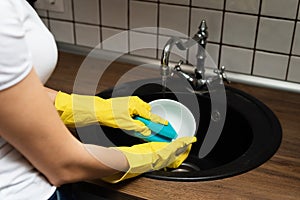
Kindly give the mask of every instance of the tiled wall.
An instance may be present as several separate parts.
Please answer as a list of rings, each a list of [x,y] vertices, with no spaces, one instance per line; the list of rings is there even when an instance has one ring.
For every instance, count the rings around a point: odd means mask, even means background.
[[[107,38],[122,31],[147,26],[169,28],[190,36],[196,33],[201,19],[206,19],[208,26],[209,35],[207,49],[213,59],[218,66],[225,65],[228,71],[260,77],[264,77],[282,81],[300,83],[300,25],[299,0],[159,0],[65,0],[65,13],[58,13],[39,10],[38,13],[54,35],[57,41],[81,46],[94,47]],[[159,59],[161,51],[157,50],[163,46],[160,41],[166,41],[168,37],[163,36],[155,30],[140,32],[130,32],[129,37],[143,35],[147,35],[156,49],[150,49],[138,51],[130,51],[134,43],[123,40],[115,46],[129,49],[129,54]],[[111,49],[102,44],[99,48],[106,49]]]

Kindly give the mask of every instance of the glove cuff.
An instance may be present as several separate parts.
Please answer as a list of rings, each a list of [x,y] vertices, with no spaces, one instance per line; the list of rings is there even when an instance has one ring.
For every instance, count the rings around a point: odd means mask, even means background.
[[[111,176],[102,178],[102,180],[103,180],[110,183],[117,183],[126,179],[132,178],[137,176],[143,173],[154,170],[153,169],[152,164],[153,161],[150,155],[143,154],[147,156],[144,156],[141,154],[130,152],[130,151],[132,147],[110,147],[122,152],[126,157],[129,165],[129,169],[125,172],[120,172]]]
[[[70,103],[71,103],[72,106],[72,99],[71,95],[68,94],[63,92],[59,91],[56,96],[55,101],[55,107],[57,111],[58,111],[60,115],[64,112]]]

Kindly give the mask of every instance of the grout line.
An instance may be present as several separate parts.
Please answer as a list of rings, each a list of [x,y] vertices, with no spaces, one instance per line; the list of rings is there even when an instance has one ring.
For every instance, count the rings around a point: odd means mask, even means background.
[[[102,15],[101,17],[102,13],[102,0],[97,1],[99,2],[99,22],[100,34],[99,32],[100,36],[100,48],[103,49],[103,43],[102,45],[103,41],[103,37],[102,26]]]
[[[259,31],[259,27],[261,15],[262,1],[263,0],[260,0],[258,13],[257,17],[257,21],[256,30],[254,42],[254,49],[252,59],[251,69],[250,74],[253,75],[255,60],[256,49],[258,36]]]
[[[76,34],[75,24],[76,26],[75,17],[74,9],[75,11],[74,6],[74,0],[71,0],[72,15],[73,29],[74,45],[75,43],[77,46]]]
[[[159,0],[157,0],[161,3],[159,4],[169,5],[178,6],[185,7],[189,7],[189,4],[184,4],[172,3],[166,2],[162,2]],[[137,0],[135,0],[135,1],[136,1]]]
[[[112,26],[102,25],[101,27],[107,28],[120,30],[124,31],[128,30],[126,28],[116,27]],[[83,24],[87,24],[85,23],[80,23]]]
[[[282,90],[291,91],[299,93],[300,91],[300,82],[290,81],[285,81],[281,79],[272,78],[264,76],[252,76],[248,74],[236,73],[228,72],[227,75],[232,81],[237,82],[254,85],[262,87],[268,87]],[[131,64],[138,65],[146,63],[154,64],[155,65],[159,65],[158,59],[148,58],[144,56],[134,55],[130,55],[126,54],[119,58],[118,61]],[[59,50],[63,52],[67,52],[82,55],[88,55],[90,52],[90,47],[84,47],[72,44],[64,43],[62,42],[58,42],[58,46]],[[114,58],[115,56],[114,52],[102,50],[98,49],[93,56],[98,59],[110,59],[112,55]]]
[[[189,0],[189,10],[188,25],[188,37],[192,38],[191,31],[191,26],[192,10],[192,0]],[[189,63],[189,59],[190,49],[191,48],[187,49],[186,54],[186,61],[185,61],[187,65]]]
[[[160,31],[159,32],[160,22],[159,24],[160,20],[160,0],[158,0],[157,5],[157,37],[156,44],[157,42],[156,46],[157,44],[156,53],[156,59],[160,59],[159,50],[159,45]]]
[[[287,81],[288,77],[288,75],[290,67],[290,63],[292,55],[293,47],[294,42],[296,34],[297,21],[299,14],[299,12],[300,0],[298,0],[296,15],[296,17],[294,21],[294,25],[292,37],[290,50],[289,55],[287,67],[286,72],[285,80]]]
[[[131,54],[130,41],[130,0],[127,0],[127,29],[126,29],[128,34],[127,35],[127,46],[128,44],[127,49],[128,47],[127,51],[129,51],[126,53]]]
[[[113,29],[129,31],[130,29],[130,2],[145,2],[150,3],[157,6],[157,29],[156,33],[157,37],[156,41],[157,45],[156,54],[156,58],[159,59],[159,36],[163,36],[164,34],[160,35],[159,30],[160,22],[159,24],[160,19],[161,5],[172,5],[176,6],[185,7],[189,9],[188,26],[188,35],[191,36],[191,27],[192,9],[195,8],[222,12],[221,30],[220,41],[218,42],[214,42],[210,41],[209,43],[215,44],[219,45],[218,67],[220,67],[222,55],[222,47],[227,46],[252,50],[253,52],[251,67],[251,75],[253,75],[254,68],[255,62],[255,53],[258,51],[280,55],[288,56],[288,62],[286,68],[285,80],[287,81],[288,75],[290,69],[290,65],[291,57],[295,56],[299,57],[300,55],[293,54],[294,41],[296,37],[296,29],[298,20],[299,12],[300,0],[298,0],[298,5],[295,19],[281,17],[262,15],[261,11],[262,7],[262,0],[260,0],[258,13],[242,13],[244,12],[226,10],[226,0],[224,0],[222,9],[192,6],[192,0],[189,0],[188,5],[184,4],[162,2],[159,0],[156,2],[151,1],[135,0],[127,0],[127,28],[123,28],[110,26],[103,26],[102,23],[101,11],[102,7],[102,0],[98,0],[99,4],[99,17],[100,25],[92,23],[84,22],[75,22],[74,4],[74,0],[71,0],[72,16],[72,20],[65,19],[61,19],[58,17],[51,17],[49,11],[46,12],[46,19],[48,23],[49,29],[51,31],[51,25],[50,21],[55,20],[63,22],[68,22],[73,24],[73,30],[74,44],[77,44],[76,33],[76,24],[82,24],[94,26],[100,26],[100,40],[102,43],[103,37],[103,32],[102,28],[109,28]],[[257,42],[259,31],[259,25],[262,18],[268,18],[272,19],[289,21],[294,23],[293,31],[291,41],[291,45],[288,53],[278,52],[260,49],[257,48]],[[225,23],[225,17],[226,13],[231,13],[247,15],[252,16],[256,16],[257,18],[256,30],[253,48],[246,47],[234,45],[223,43],[223,38]],[[130,34],[128,34],[128,51],[130,51]],[[188,61],[189,54],[188,50],[186,55]],[[146,32],[145,33],[150,34],[154,34]],[[135,31],[138,32],[145,32],[139,31]]]
[[[46,12],[46,18],[48,22],[48,27],[49,31],[53,31],[51,29],[50,19],[49,15],[49,11],[47,9]]]
[[[226,0],[224,0],[223,8],[222,13],[222,18],[221,29],[220,33],[221,31],[220,38],[219,53],[218,59],[218,63],[217,67],[220,68],[221,61],[222,51],[223,35],[224,28],[225,18],[225,12],[226,4]]]

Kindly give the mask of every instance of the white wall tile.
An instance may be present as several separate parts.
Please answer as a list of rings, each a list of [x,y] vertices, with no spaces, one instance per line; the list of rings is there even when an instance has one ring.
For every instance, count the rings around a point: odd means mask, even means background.
[[[142,33],[131,31],[130,32],[130,43],[129,47],[130,51],[130,54],[148,57],[155,58],[156,58],[157,40],[157,35],[150,34],[146,33]]]
[[[298,55],[300,55],[300,22],[297,22],[295,36],[294,40],[292,53]]]
[[[159,26],[165,28],[167,28],[173,30],[178,31],[186,35],[188,34],[188,24],[189,12],[189,8],[183,6],[167,5],[161,4],[160,7]]]
[[[300,13],[298,13],[298,20],[300,20]],[[300,9],[300,5],[299,3],[299,8],[297,9]]]
[[[129,47],[131,43],[131,51],[138,43],[145,42],[141,35],[146,33],[136,32],[130,34],[131,39],[136,38],[130,42],[128,32],[122,30],[144,27],[160,27],[159,32],[158,43],[156,42],[157,36],[153,34],[144,46],[158,45],[158,59],[161,59],[161,50],[172,34],[185,40],[189,32],[192,37],[198,30],[198,26],[203,18],[207,21],[209,35],[206,50],[212,59],[206,58],[205,65],[209,67],[214,66],[218,63],[221,34],[221,26],[224,9],[230,12],[225,12],[221,60],[221,65],[225,65],[228,70],[233,72],[251,74],[253,51],[246,48],[254,48],[256,30],[258,33],[256,46],[257,50],[254,61],[253,75],[285,80],[287,71],[288,57],[291,47],[294,26],[298,0],[226,0],[226,6],[222,0],[122,0],[64,0],[65,11],[60,13],[37,10],[43,21],[49,28],[58,42],[64,42],[79,45],[92,47],[103,38],[102,49],[125,53],[129,52]],[[288,74],[287,80],[300,83],[300,21],[297,24]],[[188,54],[188,61],[195,62],[196,45],[189,50],[189,54],[185,51],[181,51],[174,47],[169,61],[177,62],[181,59],[185,61]],[[142,49],[129,53],[146,57],[157,58],[157,49]],[[262,6],[259,28],[257,31],[257,15],[260,1]],[[157,29],[143,29],[142,32],[150,33],[156,33]],[[269,51],[275,53],[267,53],[263,51]],[[298,20],[300,20],[300,14],[298,14]],[[188,7],[191,2],[192,8]],[[240,47],[231,47],[231,45]]]
[[[218,63],[219,51],[219,45],[215,44],[207,43],[205,51],[206,51],[205,66],[205,67],[216,68],[217,68]],[[198,51],[198,47],[199,46],[195,45],[193,47],[189,49],[188,60],[189,63],[195,66],[197,65],[196,56]]]
[[[83,22],[93,24],[100,24],[99,9],[99,1],[97,0],[87,0],[89,1],[83,0],[73,0],[74,4],[74,17],[76,22]]]
[[[289,70],[287,80],[288,78],[288,82],[289,81],[299,82],[300,84],[300,57],[298,57],[292,56],[290,62]]]
[[[251,50],[239,48],[232,47],[226,46],[222,46],[221,60],[220,64],[221,66],[225,66],[228,71],[243,73],[249,74],[251,71],[252,62],[253,56],[253,51]]]
[[[208,43],[206,46],[206,50],[208,55],[207,55],[206,59],[205,66],[210,67],[214,67],[212,68],[218,67],[219,52],[220,45]]]
[[[226,3],[226,10],[233,11],[248,13],[252,13],[257,14],[259,10],[259,6],[260,0],[227,0]]]
[[[73,28],[74,24],[70,22],[61,21],[55,20],[50,19],[50,29],[54,36],[56,41],[68,43],[74,44],[74,30]]]
[[[160,0],[160,2],[167,3],[172,3],[176,4],[189,5],[189,0]]]
[[[285,79],[288,61],[288,56],[286,56],[279,54],[275,54],[258,51],[257,51],[255,55],[254,67],[253,74],[256,75],[273,78],[278,79]]]
[[[262,3],[261,14],[263,15],[288,18],[294,19],[296,17],[296,13],[298,2],[298,0],[263,0]]]
[[[208,8],[223,9],[224,4],[224,0],[192,0],[192,6],[196,6]]]
[[[89,25],[75,23],[75,30],[76,42],[77,44],[94,48],[94,47],[99,48],[100,46],[100,28],[99,26],[95,26]]]
[[[286,20],[282,20],[267,18],[261,18],[260,21],[258,34],[257,43],[257,47],[258,49],[274,51],[275,52],[289,53],[290,51],[292,35],[294,26],[294,22]]]
[[[128,42],[129,44],[128,35],[128,31],[125,31],[117,29],[108,28],[102,27],[102,47],[104,50],[108,50],[117,52],[128,53],[129,51]]]
[[[47,11],[46,10],[36,9],[36,11],[40,17],[47,17]]]
[[[41,18],[42,21],[49,30],[49,22],[47,18]]]
[[[101,9],[102,25],[115,27],[119,28],[123,28],[127,29],[128,27],[128,14],[127,16],[128,10],[128,6],[127,1],[121,0],[101,0]]]
[[[246,47],[253,47],[254,45],[255,36],[257,23],[257,17],[248,15],[230,13],[226,13],[225,16],[224,26],[223,37],[223,41],[224,43]]]
[[[60,13],[61,12],[55,12],[49,11],[49,17],[58,19],[73,20],[73,13],[72,4],[72,0],[64,0],[64,12]]]
[[[154,3],[145,2],[131,1],[130,4],[130,20],[129,25],[130,23],[130,29],[136,28],[147,27],[157,27],[157,20],[158,8],[158,4]],[[154,29],[150,32],[157,32],[157,29]]]
[[[222,19],[222,12],[220,11],[207,10],[205,9],[192,8],[191,19],[191,27],[190,25],[191,32],[190,30],[191,37],[200,30],[198,28],[202,20],[205,19],[207,23],[209,36],[208,37],[208,41],[219,42],[220,42],[221,31]]]

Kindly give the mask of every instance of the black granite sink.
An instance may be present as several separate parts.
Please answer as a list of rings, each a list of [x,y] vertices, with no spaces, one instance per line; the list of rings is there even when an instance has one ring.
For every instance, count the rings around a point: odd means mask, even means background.
[[[160,80],[142,80],[127,83],[102,92],[97,95],[106,98],[118,96],[136,95],[147,102],[157,99],[165,98],[174,100],[187,99],[187,101],[182,101],[193,113],[198,122],[196,136],[198,141],[193,145],[189,156],[183,164],[178,169],[167,169],[144,174],[147,177],[166,180],[185,181],[197,181],[218,179],[232,176],[247,172],[259,166],[272,157],[279,147],[281,142],[282,132],[280,124],[277,118],[269,108],[257,99],[239,90],[229,87],[225,87],[225,103],[226,111],[225,116],[217,116],[212,110],[212,93],[194,93],[184,87],[175,80],[167,82],[169,87],[173,88],[163,92],[160,84]],[[122,130],[96,126],[91,126],[78,129],[79,136],[83,142],[94,143],[99,145],[108,146],[112,144],[119,146],[123,145],[128,146],[142,142],[141,140],[124,133]],[[209,153],[203,157],[199,152],[208,131],[211,121],[215,118],[224,118],[219,139]],[[222,100],[219,104],[224,104]]]

